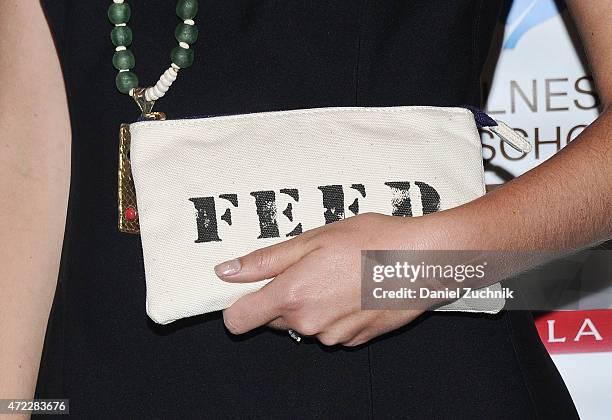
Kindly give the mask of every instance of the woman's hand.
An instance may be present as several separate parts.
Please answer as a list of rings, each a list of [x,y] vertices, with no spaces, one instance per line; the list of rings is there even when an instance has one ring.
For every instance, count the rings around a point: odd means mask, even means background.
[[[421,314],[424,310],[383,310],[371,311],[361,310],[361,249],[405,249],[408,243],[410,249],[428,249],[430,245],[423,242],[424,238],[432,236],[419,234],[423,218],[415,219],[380,215],[371,213],[356,216],[309,231],[295,238],[276,245],[261,249],[238,259],[219,264],[216,268],[217,275],[227,282],[251,282],[274,278],[260,290],[243,297],[224,311],[225,326],[234,334],[242,334],[260,326],[266,325],[282,329],[292,329],[306,336],[314,336],[326,345],[342,344],[348,346],[360,345],[382,334],[403,326]]]

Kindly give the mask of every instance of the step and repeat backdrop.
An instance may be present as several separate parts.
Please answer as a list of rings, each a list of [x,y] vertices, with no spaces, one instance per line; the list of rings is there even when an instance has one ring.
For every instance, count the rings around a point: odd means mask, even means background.
[[[499,55],[496,66],[491,65],[483,78],[486,112],[497,119],[501,119],[528,137],[534,146],[529,154],[524,155],[503,144],[487,133],[483,133],[484,154],[487,184],[497,184],[506,182],[535,167],[551,157],[579,135],[584,128],[598,116],[600,105],[579,39],[568,12],[562,1],[548,0],[514,0],[511,8],[500,24],[498,34]],[[583,283],[570,310],[536,313],[537,327],[541,337],[568,386],[581,417],[585,419],[612,419],[612,284],[612,278],[590,278],[591,284]],[[557,185],[550,185],[551,189],[562,188],[563,180]],[[567,168],[567,176],[572,177],[572,168]]]

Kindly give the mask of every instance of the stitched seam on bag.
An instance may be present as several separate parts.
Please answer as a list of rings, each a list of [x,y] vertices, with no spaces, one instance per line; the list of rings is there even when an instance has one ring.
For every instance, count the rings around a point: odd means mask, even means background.
[[[478,139],[479,142],[481,142],[481,161],[479,166],[481,178],[483,180],[482,185],[482,195],[483,197],[486,193],[486,184],[484,164],[484,156],[482,156],[482,141],[480,137],[480,132],[476,127],[476,135]],[[504,306],[505,304],[505,297],[504,300]]]
[[[413,107],[407,107],[373,108],[339,108],[299,110],[268,112],[257,113],[195,119],[135,122],[130,125],[131,129],[144,129],[153,127],[166,126],[200,127],[202,123],[209,124],[220,124],[227,121],[255,119],[271,119],[288,118],[303,115],[317,115],[342,112],[349,113],[375,113],[390,114],[405,113],[413,111],[426,111],[441,114],[446,114],[450,113],[460,115],[468,115],[473,121],[473,114],[468,110],[464,108],[447,108],[420,106]]]

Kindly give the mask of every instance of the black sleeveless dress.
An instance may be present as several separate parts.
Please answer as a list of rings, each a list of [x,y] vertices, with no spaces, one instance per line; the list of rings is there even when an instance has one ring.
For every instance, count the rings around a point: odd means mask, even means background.
[[[107,8],[111,1],[42,0],[59,50],[67,88],[72,126],[72,175],[68,218],[59,280],[48,329],[37,388],[37,397],[69,398],[71,415],[80,418],[551,418],[577,417],[571,398],[538,336],[529,313],[505,311],[497,315],[427,314],[404,328],[357,349],[326,348],[313,341],[297,345],[285,334],[262,329],[238,338],[226,333],[220,313],[186,319],[163,327],[150,322],[145,313],[145,283],[139,238],[116,231],[116,173],[119,123],[135,121],[139,113],[131,99],[116,92]],[[479,76],[491,42],[493,29],[502,6],[500,0],[455,0],[369,1],[365,0],[301,1],[201,0],[197,21],[200,31],[194,66],[185,71],[158,107],[173,118],[191,116],[335,106],[454,105],[480,104]],[[152,84],[167,66],[177,20],[173,1],[131,0],[136,70],[143,84]]]

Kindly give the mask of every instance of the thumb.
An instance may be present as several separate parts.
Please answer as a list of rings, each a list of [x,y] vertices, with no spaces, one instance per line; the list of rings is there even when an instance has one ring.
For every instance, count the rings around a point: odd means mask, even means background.
[[[259,249],[239,258],[223,262],[215,266],[215,272],[218,277],[227,282],[255,282],[275,277],[297,262],[311,251],[310,241],[303,240],[304,238],[298,237],[281,243]]]

